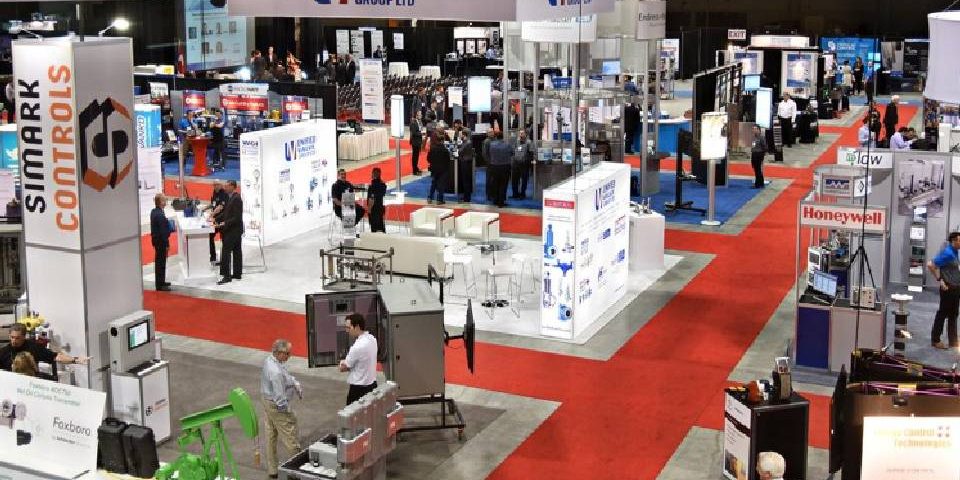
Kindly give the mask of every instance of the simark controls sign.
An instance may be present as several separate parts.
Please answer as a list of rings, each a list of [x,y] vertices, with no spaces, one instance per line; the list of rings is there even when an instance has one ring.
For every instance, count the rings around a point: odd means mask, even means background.
[[[800,226],[847,230],[858,230],[862,228],[869,233],[882,233],[886,231],[886,209],[875,207],[867,207],[865,213],[863,207],[850,207],[820,204],[800,204]]]

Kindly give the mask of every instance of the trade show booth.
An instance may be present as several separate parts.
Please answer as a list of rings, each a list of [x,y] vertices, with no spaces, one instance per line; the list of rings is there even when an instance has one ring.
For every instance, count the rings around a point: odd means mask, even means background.
[[[331,186],[336,180],[336,121],[318,119],[255,132],[246,132],[240,137],[241,190],[244,202],[245,239],[249,241],[261,240],[264,246],[271,245],[315,229],[332,214]]]

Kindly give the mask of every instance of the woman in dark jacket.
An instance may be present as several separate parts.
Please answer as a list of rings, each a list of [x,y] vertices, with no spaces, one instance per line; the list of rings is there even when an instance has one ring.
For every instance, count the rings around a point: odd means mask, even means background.
[[[444,137],[439,134],[435,133],[431,136],[430,150],[427,156],[427,160],[431,174],[431,184],[427,202],[431,204],[435,191],[438,204],[445,204],[444,193],[446,189],[447,181],[449,174],[451,160],[449,152],[444,144]]]

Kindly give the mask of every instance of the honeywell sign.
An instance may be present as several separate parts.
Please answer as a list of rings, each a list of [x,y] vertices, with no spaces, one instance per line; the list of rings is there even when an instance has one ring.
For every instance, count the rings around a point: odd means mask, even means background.
[[[882,233],[886,231],[887,213],[885,208],[867,207],[866,213],[862,207],[815,204],[800,204],[800,226],[847,230],[859,230],[863,227],[867,233]]]

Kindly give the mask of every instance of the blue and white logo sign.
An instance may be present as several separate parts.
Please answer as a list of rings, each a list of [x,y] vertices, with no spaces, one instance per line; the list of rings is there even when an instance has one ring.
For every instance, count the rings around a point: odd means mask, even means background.
[[[316,155],[316,145],[317,137],[314,135],[313,135],[290,141],[285,143],[285,159],[289,162],[302,158],[312,157]]]

